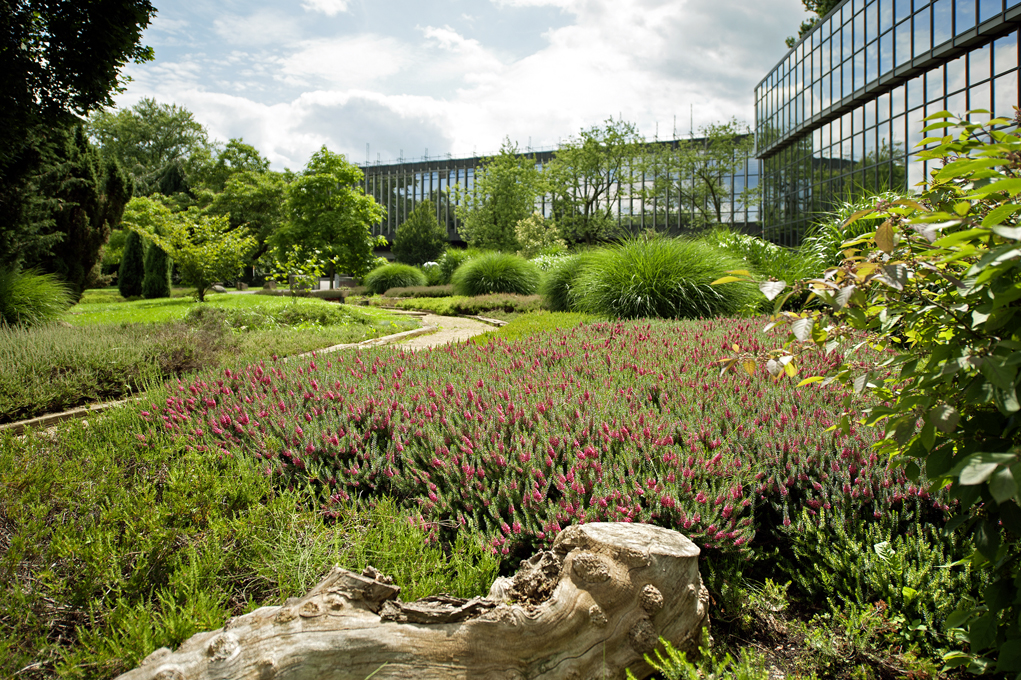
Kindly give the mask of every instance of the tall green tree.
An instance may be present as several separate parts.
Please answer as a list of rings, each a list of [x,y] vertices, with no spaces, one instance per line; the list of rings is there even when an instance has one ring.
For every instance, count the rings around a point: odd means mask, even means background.
[[[713,123],[699,128],[697,137],[679,142],[676,146],[661,148],[650,156],[654,177],[652,195],[656,196],[658,206],[687,213],[686,227],[697,229],[723,224],[730,221],[730,216],[724,212],[729,207],[732,193],[731,179],[740,174],[754,147],[754,138],[747,126],[734,120],[724,123]],[[757,189],[740,187],[739,191],[746,202],[751,201]]]
[[[171,298],[171,276],[173,265],[172,261],[164,250],[153,242],[146,250],[144,261],[144,275],[141,288],[141,295],[146,299]]]
[[[142,295],[142,285],[145,273],[144,264],[144,246],[142,238],[137,231],[129,231],[122,256],[118,274],[118,288],[121,295],[126,298],[136,297]]]
[[[104,154],[117,159],[136,182],[136,195],[148,195],[156,192],[168,195],[189,189],[186,165],[193,155],[200,154],[209,142],[204,127],[195,120],[191,112],[174,104],[161,104],[150,98],[144,98],[131,108],[113,112],[106,110],[98,111],[89,116],[86,125],[91,138],[102,147]]]
[[[435,204],[430,200],[424,200],[414,209],[406,221],[397,228],[392,248],[395,259],[399,262],[414,265],[420,265],[426,262],[435,261],[444,251],[447,245],[446,233],[437,220]]]
[[[76,301],[90,282],[98,276],[103,247],[108,240],[112,227],[119,223],[132,191],[131,182],[114,159],[103,160],[97,150],[88,141],[80,125],[73,131],[66,131],[58,157],[63,161],[54,168],[53,194],[60,206],[53,214],[53,230],[62,237],[53,246],[51,255],[43,261],[43,267],[63,277]]]
[[[193,168],[193,175],[198,185],[215,193],[223,192],[230,178],[240,173],[264,174],[269,172],[270,161],[263,157],[256,148],[246,143],[240,138],[232,138],[222,148],[216,143],[204,159],[202,153],[195,153]]]
[[[371,234],[371,227],[381,221],[386,211],[362,191],[361,182],[364,176],[361,170],[342,155],[333,153],[324,146],[313,154],[302,173],[286,188],[286,219],[284,225],[273,235],[272,242],[279,252],[285,252],[296,246],[301,248],[319,250],[331,264],[330,276],[336,272],[346,272],[358,277],[369,271],[373,257],[372,252],[375,242]]]
[[[572,242],[592,243],[613,235],[616,229],[618,210],[623,200],[629,198],[638,187],[647,159],[646,146],[634,123],[610,118],[603,126],[582,130],[577,137],[570,139],[559,148],[544,171],[546,188],[552,202],[554,218],[564,238]]]
[[[74,2],[56,2],[52,0],[11,0],[0,3],[0,263],[15,268],[39,265],[64,238],[54,227],[54,215],[62,205],[54,196],[55,166],[62,164],[60,153],[66,142],[65,131],[76,123],[77,117],[112,103],[111,94],[119,85],[120,69],[130,61],[139,63],[152,59],[152,49],[140,45],[141,34],[156,12],[149,0],[82,0]]]
[[[232,227],[247,226],[258,241],[252,258],[259,259],[269,249],[272,236],[283,226],[287,214],[286,193],[288,182],[288,174],[269,171],[240,170],[230,175],[219,193],[213,194],[205,212],[210,215],[227,215]]]
[[[497,156],[488,159],[476,170],[473,185],[470,189],[458,189],[455,214],[460,222],[458,232],[471,247],[513,252],[520,248],[515,231],[515,225],[532,214],[541,191],[541,175],[533,159],[519,156],[517,145],[505,139]]]
[[[815,27],[823,17],[824,17],[843,0],[802,0],[804,6],[806,11],[814,13],[816,16],[805,20],[799,25],[798,37],[788,37],[784,40],[788,48],[792,48],[795,44]]]

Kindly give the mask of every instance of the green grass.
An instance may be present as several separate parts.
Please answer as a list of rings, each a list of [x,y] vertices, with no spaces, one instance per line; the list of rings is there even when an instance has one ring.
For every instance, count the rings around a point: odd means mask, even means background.
[[[392,576],[407,601],[443,591],[466,597],[484,594],[496,573],[497,561],[466,535],[447,547],[433,544],[408,514],[386,499],[372,505],[347,505],[336,517],[325,519],[306,490],[275,490],[253,462],[183,450],[151,435],[143,447],[135,435],[146,430],[142,414],[124,407],[95,418],[60,425],[50,436],[31,432],[27,437],[0,436],[0,513],[4,547],[0,560],[0,677],[63,678],[109,678],[132,668],[157,647],[177,645],[192,634],[222,626],[228,618],[305,593],[336,564],[358,571],[370,564]]]
[[[581,313],[542,311],[520,314],[511,320],[504,326],[495,331],[474,337],[469,341],[479,344],[489,344],[499,339],[510,341],[521,339],[533,334],[550,331],[556,329],[569,329],[585,323],[589,323],[599,320],[598,317]]]
[[[158,323],[184,319],[190,310],[205,305],[211,307],[244,309],[249,308],[280,309],[289,304],[331,304],[325,301],[308,298],[297,298],[239,294],[207,294],[205,303],[200,303],[187,296],[148,300],[142,299],[127,301],[113,290],[108,289],[101,291],[88,291],[81,302],[68,311],[62,319],[74,325],[134,323]]]
[[[451,280],[455,293],[467,296],[477,296],[498,293],[524,295],[532,295],[537,291],[541,275],[539,269],[530,262],[518,256],[499,252],[491,252],[480,255],[461,264],[453,274]]]
[[[392,288],[402,288],[423,286],[427,285],[427,277],[421,269],[407,264],[390,264],[374,269],[363,278],[363,285],[375,294],[382,294]]]
[[[55,320],[72,304],[73,298],[67,287],[53,274],[44,274],[37,271],[12,271],[0,268],[0,324],[30,326]]]

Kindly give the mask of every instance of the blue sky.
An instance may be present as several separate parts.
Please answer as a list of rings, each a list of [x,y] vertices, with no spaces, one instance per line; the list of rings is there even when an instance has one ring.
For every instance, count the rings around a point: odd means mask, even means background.
[[[693,126],[734,118],[752,123],[752,88],[787,51],[783,41],[806,16],[800,0],[359,0],[203,0],[156,0],[158,15],[143,37],[155,49],[156,61],[125,68],[132,81],[117,99],[118,106],[130,106],[144,96],[189,108],[215,139],[242,138],[267,156],[275,169],[299,169],[321,144],[363,163],[368,143],[371,160],[451,154],[494,153],[505,136],[524,147],[548,147],[612,116],[635,122],[647,137],[668,138]]]

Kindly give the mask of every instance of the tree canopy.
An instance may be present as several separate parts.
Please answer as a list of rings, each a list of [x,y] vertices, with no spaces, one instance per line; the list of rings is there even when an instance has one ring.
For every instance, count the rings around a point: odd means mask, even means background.
[[[789,37],[784,40],[788,48],[792,48],[797,42],[813,29],[817,23],[843,0],[802,0],[805,10],[813,13],[817,16],[805,20],[800,24],[797,38]]]

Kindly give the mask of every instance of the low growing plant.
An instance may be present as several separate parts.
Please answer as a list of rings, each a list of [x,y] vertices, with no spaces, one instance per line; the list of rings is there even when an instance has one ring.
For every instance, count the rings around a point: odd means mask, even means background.
[[[31,326],[53,321],[60,317],[73,303],[73,298],[67,286],[55,274],[46,274],[32,270],[16,271],[0,268],[0,326]]]
[[[383,294],[391,288],[400,288],[425,286],[427,282],[425,274],[419,269],[411,265],[395,263],[376,268],[367,274],[363,280],[364,286],[374,294]]]

